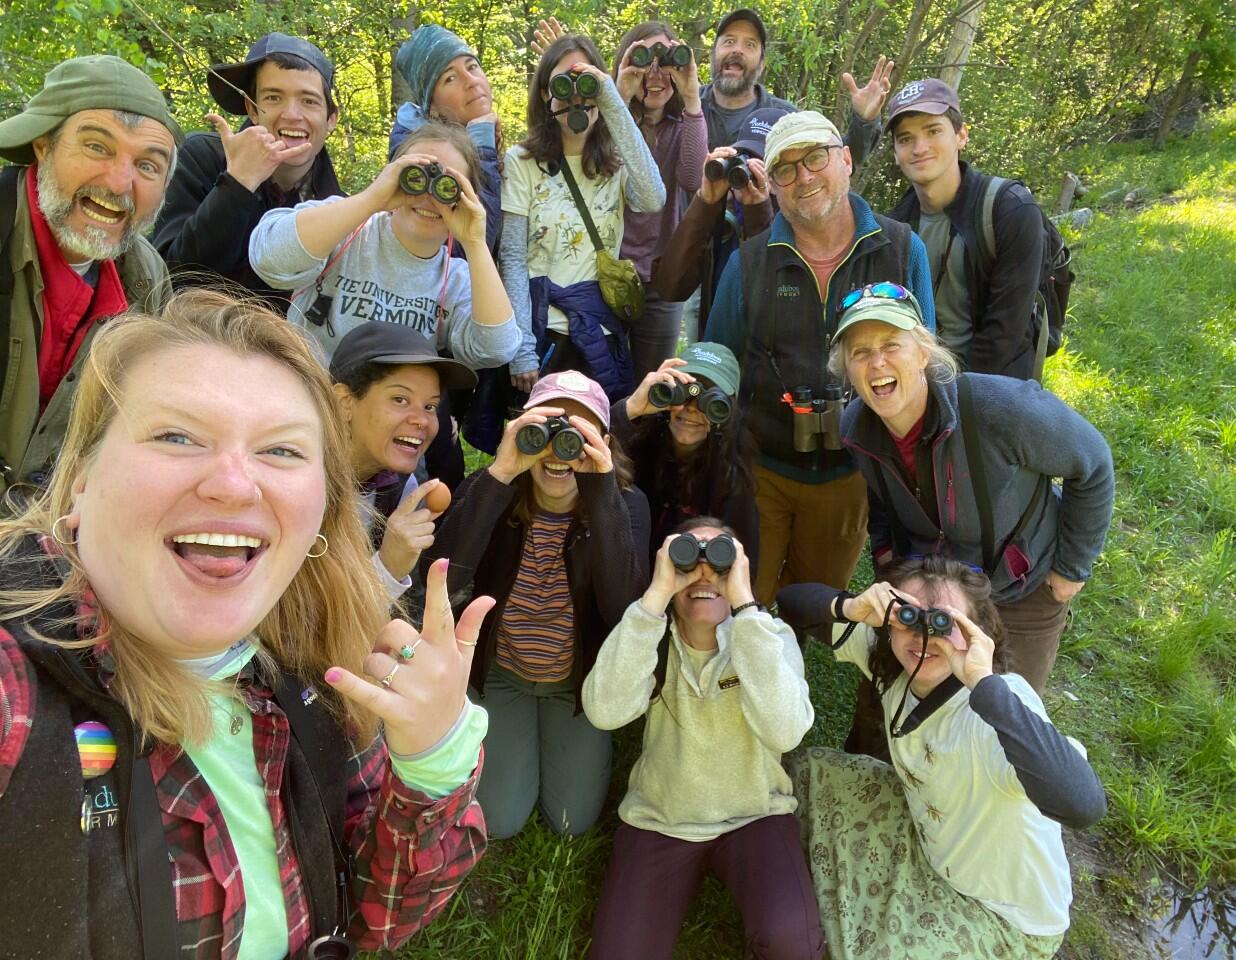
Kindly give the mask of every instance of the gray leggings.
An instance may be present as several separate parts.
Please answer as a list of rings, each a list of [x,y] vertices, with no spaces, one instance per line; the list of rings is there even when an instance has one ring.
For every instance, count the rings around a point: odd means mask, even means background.
[[[582,713],[575,715],[575,690],[571,680],[536,684],[495,665],[487,677],[484,696],[477,701],[489,712],[489,730],[484,742],[484,768],[477,793],[491,838],[504,839],[518,834],[537,805],[548,826],[556,833],[581,834],[595,823],[608,791],[612,750],[610,732],[595,729]]]

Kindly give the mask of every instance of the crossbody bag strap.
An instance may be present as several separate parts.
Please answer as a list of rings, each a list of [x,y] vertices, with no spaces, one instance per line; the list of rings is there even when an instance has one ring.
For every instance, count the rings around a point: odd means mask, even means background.
[[[566,157],[563,157],[560,168],[561,173],[568,187],[575,205],[585,225],[587,231],[596,251],[600,252],[605,249],[575,180]]]
[[[974,408],[971,386],[965,374],[958,376],[958,397],[962,436],[980,522],[982,559],[983,570],[990,579],[998,559],[994,555],[994,531],[993,510],[981,447],[977,434],[978,426]]]
[[[9,359],[11,310],[15,286],[15,278],[11,263],[11,241],[15,224],[19,175],[22,168],[17,166],[6,166],[0,172],[0,382],[4,381]]]
[[[1019,536],[1038,509],[1051,485],[1051,478],[1045,475],[1041,478],[1030,501],[1010,533],[1000,545],[999,550],[995,550],[993,509],[982,454],[982,448],[977,436],[978,425],[974,410],[972,390],[965,374],[958,377],[959,410],[962,422],[962,435],[972,480],[972,485],[980,517],[983,567],[985,573],[990,579],[1008,547]]]
[[[894,551],[899,559],[903,558],[910,553],[910,541],[896,513],[885,476],[883,465],[877,460],[875,467],[876,471],[877,483],[880,489],[880,495],[884,503],[889,521]]]
[[[127,855],[136,870],[142,946],[144,960],[162,960],[180,955],[177,937],[178,923],[175,905],[172,873],[161,811],[158,803],[148,754],[139,754],[135,743],[135,753],[132,765],[125,826]]]

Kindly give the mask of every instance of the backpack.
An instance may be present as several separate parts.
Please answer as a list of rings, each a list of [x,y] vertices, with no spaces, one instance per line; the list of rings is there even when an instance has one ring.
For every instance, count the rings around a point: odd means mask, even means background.
[[[1056,354],[1061,344],[1069,297],[1075,275],[1071,268],[1072,255],[1059,230],[1039,205],[1044,238],[1043,253],[1034,311],[1037,334],[1035,379],[1041,380],[1044,358]],[[1014,184],[1020,181],[989,175],[980,202],[974,205],[975,223],[974,235],[979,239],[980,259],[984,273],[988,273],[996,255],[996,247],[993,210],[1002,195]]]
[[[11,266],[9,246],[15,223],[18,181],[22,166],[5,166],[0,171],[0,383],[5,378],[9,356],[9,329],[11,305],[14,292],[15,278]]]

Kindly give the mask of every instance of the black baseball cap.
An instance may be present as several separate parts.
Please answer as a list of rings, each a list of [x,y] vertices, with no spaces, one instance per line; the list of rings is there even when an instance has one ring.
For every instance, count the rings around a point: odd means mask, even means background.
[[[326,92],[333,88],[334,66],[318,47],[306,40],[281,33],[271,33],[263,36],[250,47],[245,60],[237,64],[215,64],[210,67],[207,77],[207,86],[216,103],[231,114],[242,115],[247,114],[244,91],[248,91],[252,73],[273,54],[289,54],[304,60],[323,77]]]
[[[762,19],[757,12],[749,8],[740,8],[728,14],[719,24],[715,35],[719,37],[724,33],[728,26],[737,21],[744,20],[752,24],[758,32],[762,48],[766,47],[768,40],[767,30]],[[714,48],[716,42],[714,39]]]
[[[338,382],[344,380],[361,365],[375,363],[395,365],[420,364],[430,365],[437,370],[444,390],[476,387],[477,377],[473,370],[461,362],[440,356],[431,340],[423,334],[407,326],[381,321],[369,321],[351,330],[341,339],[334,352],[329,369],[332,380]]]
[[[753,111],[743,122],[739,134],[739,138],[732,145],[735,149],[759,158],[764,159],[766,136],[780,118],[789,112],[779,108],[770,107]]]

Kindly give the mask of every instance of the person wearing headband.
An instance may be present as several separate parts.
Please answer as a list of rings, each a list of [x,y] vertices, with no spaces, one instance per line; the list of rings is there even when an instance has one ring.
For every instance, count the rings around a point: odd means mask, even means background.
[[[850,190],[852,156],[833,123],[816,111],[800,111],[779,118],[765,137],[763,166],[773,195],[781,207],[768,231],[745,241],[729,259],[721,278],[705,332],[707,340],[725,343],[740,359],[743,377],[739,395],[749,408],[751,426],[759,445],[756,473],[760,529],[760,563],[756,581],[756,598],[770,604],[779,586],[806,581],[846,587],[866,539],[867,493],[850,455],[833,440],[800,442],[795,430],[797,413],[787,398],[803,396],[808,404],[834,393],[838,384],[821,363],[836,332],[840,299],[857,285],[890,278],[904,284],[920,298],[929,325],[934,325],[929,269],[923,244],[906,225],[876,215],[862,197]]]
[[[244,61],[211,65],[205,79],[211,95],[221,112],[206,115],[215,131],[190,134],[168,191],[168,202],[154,227],[153,242],[170,267],[177,286],[209,284],[221,277],[263,297],[272,308],[286,313],[289,299],[253,272],[248,256],[248,237],[267,211],[343,194],[324,142],[337,125],[339,111],[334,96],[334,65],[314,43],[281,33],[270,33],[251,44]],[[245,118],[235,131],[223,113]]]
[[[66,60],[48,71],[43,86],[21,111],[0,122],[0,157],[11,165],[0,171],[0,205],[10,214],[0,226],[0,364],[4,395],[0,408],[0,490],[20,481],[42,486],[61,447],[84,359],[98,327],[129,308],[157,310],[171,293],[166,266],[143,235],[162,207],[183,136],[158,88],[143,72],[115,56],[89,56]]]

